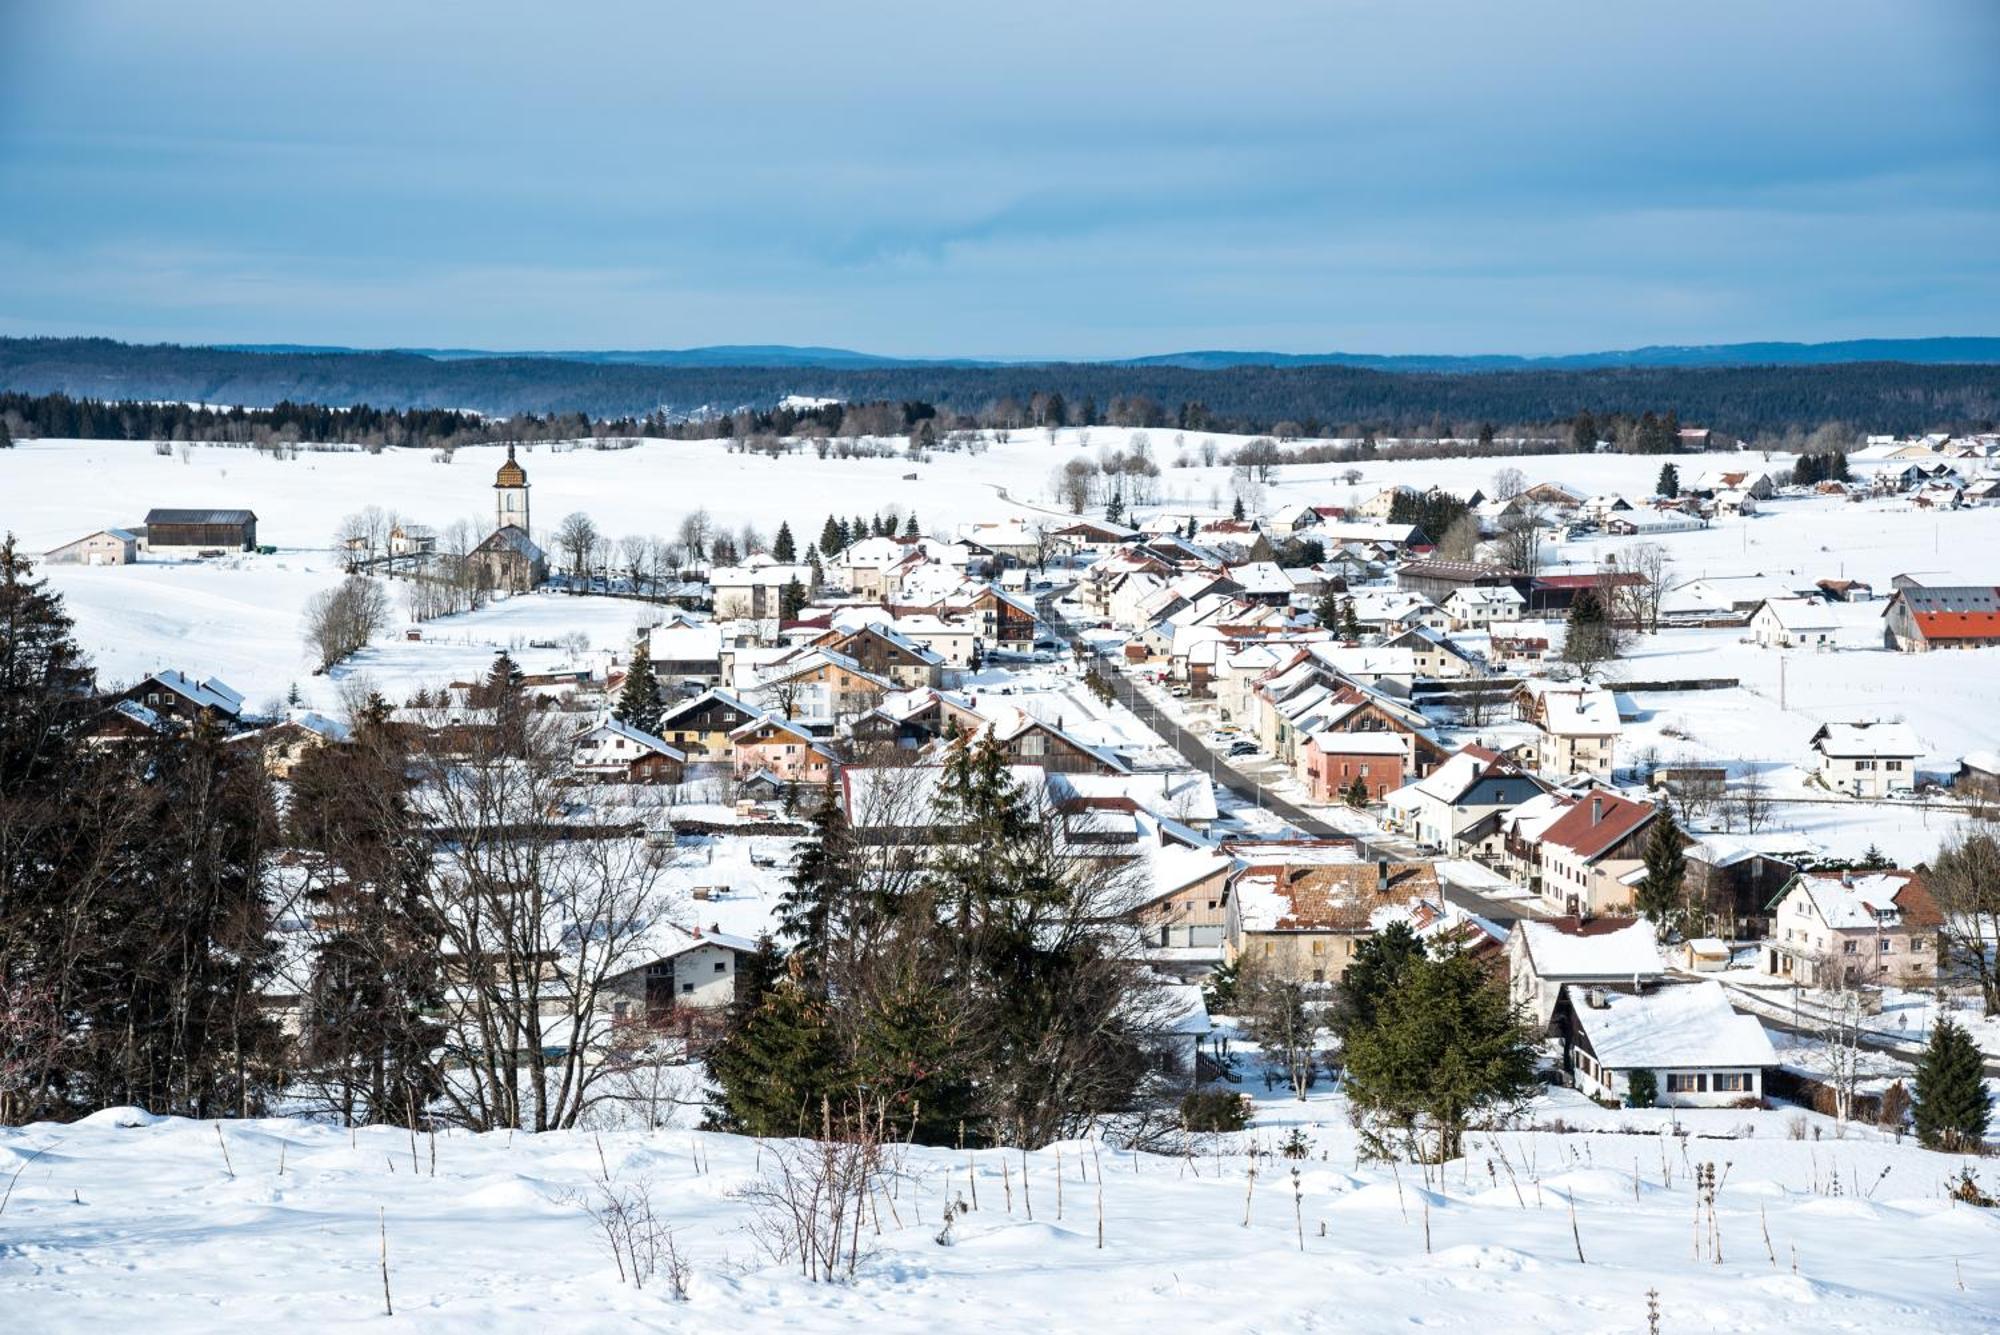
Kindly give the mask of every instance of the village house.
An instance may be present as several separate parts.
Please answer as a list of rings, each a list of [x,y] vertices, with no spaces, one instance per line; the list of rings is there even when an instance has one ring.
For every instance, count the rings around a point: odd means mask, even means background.
[[[845,656],[863,671],[892,682],[901,689],[936,688],[943,684],[944,658],[886,625],[868,624],[843,634],[838,634],[820,646]]]
[[[757,952],[757,942],[711,928],[670,929],[670,935],[679,939],[644,964],[605,980],[601,1003],[616,1021],[661,1025],[681,1011],[707,1012],[717,1016],[738,997],[738,982],[745,961]]]
[[[1144,898],[1132,912],[1155,968],[1184,975],[1207,972],[1222,962],[1227,923],[1226,900],[1230,876],[1242,865],[1235,857],[1212,848],[1176,843],[1152,847],[1146,852]]]
[[[306,758],[328,745],[345,745],[352,741],[352,733],[344,724],[309,710],[296,709],[280,722],[232,737],[228,745],[256,752],[266,773],[275,780],[289,781]]]
[[[766,553],[755,553],[736,565],[713,568],[709,574],[715,614],[718,618],[776,619],[779,615],[782,592],[787,585],[796,584],[802,589],[810,588],[812,581],[811,567],[803,564],[781,564]]]
[[[1140,535],[1138,530],[1100,520],[1079,520],[1048,533],[1051,549],[1064,557],[1103,556],[1136,542]]]
[[[1421,680],[1443,681],[1462,680],[1484,676],[1483,666],[1467,651],[1441,634],[1417,625],[1384,640],[1380,647],[1386,650],[1405,650],[1411,654],[1414,677]]]
[[[1828,790],[1859,798],[1878,799],[1913,790],[1916,760],[1924,753],[1924,746],[1905,722],[1824,723],[1813,735],[1808,745],[1816,757],[1813,770],[1815,779]]]
[[[1983,751],[1970,753],[1962,757],[1954,782],[1954,790],[1964,798],[1983,803],[2000,802],[2000,752]]]
[[[1825,603],[1817,599],[1797,598],[1763,600],[1752,614],[1749,623],[1755,644],[1764,648],[1809,648],[1828,649],[1833,647],[1840,623]]]
[[[868,712],[899,686],[894,680],[868,670],[846,655],[826,648],[814,648],[777,664],[757,682],[756,693],[767,705],[789,717],[803,716],[839,721]]]
[[[995,744],[1010,765],[1033,765],[1053,774],[1129,774],[1131,766],[1111,747],[1088,743],[1064,727],[1061,719],[1051,722],[1014,707],[999,709],[980,728],[960,733],[957,745],[968,746],[988,738]]]
[[[44,564],[71,564],[95,566],[132,564],[138,560],[139,538],[133,531],[121,528],[107,528],[74,540],[46,552],[43,557]]]
[[[713,689],[667,711],[660,720],[659,735],[661,739],[684,754],[689,764],[732,761],[733,756],[732,734],[745,724],[763,715],[764,711],[729,692]]]
[[[609,715],[577,733],[572,741],[572,772],[578,777],[604,782],[635,784],[678,784],[683,778],[686,755],[663,739]]]
[[[1510,584],[1459,587],[1444,598],[1443,607],[1450,618],[1452,628],[1459,630],[1482,630],[1496,624],[1514,623],[1520,619],[1527,603],[1520,592]]]
[[[823,788],[832,782],[840,761],[833,751],[807,728],[772,714],[743,725],[732,734],[734,772],[739,781],[764,772],[788,787],[806,786]]]
[[[1406,740],[1400,735],[1386,731],[1318,732],[1309,735],[1302,757],[1303,772],[1314,802],[1338,803],[1351,801],[1359,784],[1359,796],[1366,802],[1378,802],[1401,785],[1408,757]]]
[[[1640,866],[1647,833],[1660,812],[1651,804],[1629,800],[1607,789],[1595,788],[1581,797],[1543,831],[1538,842],[1542,902],[1552,914],[1593,916],[1631,912],[1635,894],[1623,877]]]
[[[1720,983],[1707,981],[1669,985],[1632,995],[1594,987],[1568,987],[1563,992],[1557,1026],[1563,1037],[1566,1063],[1582,1093],[1602,1101],[1622,1104],[1631,1100],[1633,1071],[1651,1072],[1657,1107],[1729,1107],[1761,1105],[1765,1072],[1777,1065],[1777,1056],[1759,1020],[1733,1010]]]
[[[1547,1032],[1553,1022],[1563,988],[1573,986],[1635,993],[1658,984],[1668,972],[1654,925],[1642,919],[1569,917],[1518,920],[1507,942],[1509,1000],[1538,1034]]]
[[[1964,586],[1927,586],[1899,580],[1882,613],[1885,646],[1904,652],[1921,652],[1936,649],[1964,649],[2000,645],[2000,585]]]
[[[1771,901],[1772,933],[1761,955],[1763,972],[1811,987],[1826,989],[1894,984],[1909,987],[1932,986],[1938,975],[1942,916],[1916,871],[1887,871],[1796,874]]]
[[[243,697],[218,679],[212,677],[198,682],[178,670],[166,669],[148,675],[129,687],[108,697],[106,704],[128,701],[142,706],[165,723],[186,726],[207,723],[228,729],[239,721],[244,707]]]
[[[1519,686],[1513,698],[1517,717],[1533,725],[1538,733],[1530,767],[1560,779],[1577,773],[1608,780],[1614,767],[1615,746],[1621,727],[1612,692],[1588,683],[1533,680]]]
[[[687,684],[703,689],[719,686],[726,678],[724,638],[720,624],[676,611],[648,632],[648,654],[656,680],[671,684]]]
[[[1244,962],[1282,978],[1314,984],[1338,984],[1361,943],[1390,921],[1406,918],[1416,905],[1440,901],[1440,887],[1432,864],[1382,860],[1312,864],[1252,863],[1232,878],[1227,905],[1226,962]]]
[[[1443,761],[1426,777],[1389,793],[1385,801],[1390,826],[1425,845],[1455,856],[1466,851],[1465,844],[1478,846],[1499,832],[1498,816],[1547,791],[1547,786],[1493,750],[1470,744]]]
[[[1705,929],[1729,940],[1763,935],[1768,928],[1768,906],[1776,894],[1798,871],[1795,863],[1768,850],[1760,837],[1711,834],[1683,848],[1686,871],[1684,885],[1689,903],[1697,907],[1705,921]]]

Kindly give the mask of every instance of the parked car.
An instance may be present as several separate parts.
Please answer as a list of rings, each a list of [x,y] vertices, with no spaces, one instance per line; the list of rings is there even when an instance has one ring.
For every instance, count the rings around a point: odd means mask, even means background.
[[[1227,754],[1231,758],[1255,754],[1258,749],[1255,743],[1245,740],[1234,743],[1229,748]]]

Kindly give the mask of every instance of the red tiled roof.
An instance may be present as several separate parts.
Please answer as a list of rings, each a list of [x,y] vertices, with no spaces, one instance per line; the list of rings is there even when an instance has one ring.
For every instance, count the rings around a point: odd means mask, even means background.
[[[1931,612],[1915,611],[1913,615],[1918,626],[1928,639],[1977,639],[2000,638],[2000,612]]]
[[[1594,860],[1644,824],[1657,810],[1650,804],[1628,800],[1606,790],[1594,790],[1583,797],[1544,832],[1543,840],[1568,848],[1586,860]]]

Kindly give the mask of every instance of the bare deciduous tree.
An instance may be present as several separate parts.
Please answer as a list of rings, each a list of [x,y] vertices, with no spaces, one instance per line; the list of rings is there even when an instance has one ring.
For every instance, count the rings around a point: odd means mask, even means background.
[[[335,588],[321,591],[308,601],[305,616],[305,639],[319,658],[318,667],[322,672],[364,647],[386,625],[391,605],[387,594],[376,581],[361,575],[351,575]]]
[[[1986,1016],[2000,1015],[2000,958],[1996,958],[1996,943],[2000,943],[2000,823],[1987,818],[1966,823],[1947,836],[1924,881],[1942,916],[1941,936],[1952,963],[1970,974],[1979,984]]]

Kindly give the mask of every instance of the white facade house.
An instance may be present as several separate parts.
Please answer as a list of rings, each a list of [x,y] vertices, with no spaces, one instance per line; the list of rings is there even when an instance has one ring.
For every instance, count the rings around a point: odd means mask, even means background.
[[[1520,620],[1525,606],[1524,597],[1511,586],[1478,586],[1458,589],[1448,596],[1442,604],[1453,629],[1483,629],[1494,624],[1512,623]]]
[[[1913,789],[1916,762],[1926,749],[1909,725],[1897,722],[1827,723],[1815,732],[1809,744],[1816,757],[1814,773],[1819,782],[1833,791],[1861,798],[1881,798]]]
[[[1579,1090],[1594,1098],[1625,1103],[1632,1097],[1631,1076],[1638,1069],[1653,1073],[1657,1107],[1728,1107],[1763,1098],[1763,1074],[1778,1062],[1764,1027],[1753,1017],[1734,1012],[1720,983],[1706,981],[1666,986],[1651,992],[1624,994],[1598,988],[1572,987],[1566,991],[1569,1026],[1566,1036],[1567,1060]]]
[[[1668,970],[1653,923],[1644,919],[1596,918],[1520,919],[1507,942],[1509,998],[1540,1034],[1550,1025],[1564,986],[1591,987],[1633,991],[1659,983]]]
[[[1756,645],[1765,648],[1808,648],[1829,649],[1833,647],[1840,624],[1833,612],[1821,600],[1802,598],[1772,598],[1762,602],[1751,616],[1749,625]]]

